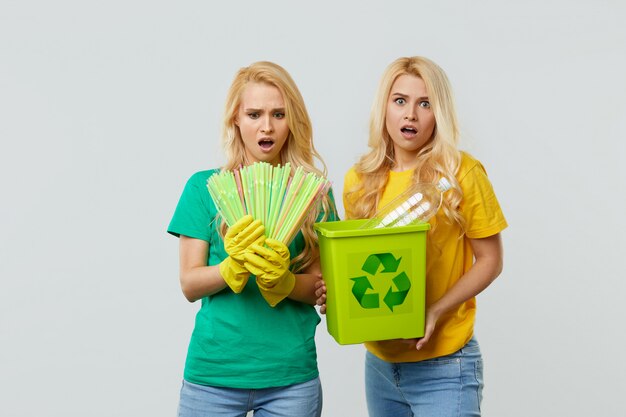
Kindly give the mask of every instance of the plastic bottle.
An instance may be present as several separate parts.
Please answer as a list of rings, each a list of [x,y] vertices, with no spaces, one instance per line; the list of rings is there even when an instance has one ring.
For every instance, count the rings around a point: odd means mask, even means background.
[[[405,226],[417,222],[426,222],[438,211],[443,199],[443,193],[452,187],[447,178],[441,178],[437,184],[425,183],[416,183],[390,202],[377,211],[373,218],[360,227],[363,228],[375,228]]]

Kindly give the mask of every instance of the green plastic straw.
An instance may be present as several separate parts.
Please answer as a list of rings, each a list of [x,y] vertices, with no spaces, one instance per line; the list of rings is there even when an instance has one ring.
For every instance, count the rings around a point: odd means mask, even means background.
[[[229,225],[234,223],[236,216],[232,212],[229,202],[227,200],[228,198],[225,194],[223,188],[217,185],[217,179],[218,177],[214,175],[209,180],[207,185],[210,193],[213,199],[216,203],[218,210],[222,216]]]
[[[263,215],[262,214],[261,206],[262,198],[262,168],[260,164],[255,164],[251,167],[253,172],[254,185],[253,187],[255,195],[254,197],[255,205],[256,219],[262,220]]]
[[[280,230],[279,229],[278,240],[280,240],[290,233],[295,225],[294,223],[301,213],[300,211],[308,198],[308,190],[310,186],[309,176],[305,176],[300,184],[296,193],[295,193],[291,209],[287,211],[284,223],[285,227]]]
[[[289,236],[293,235],[299,229],[307,214],[312,203],[315,199],[316,193],[319,188],[319,183],[314,174],[308,174],[303,182],[301,189],[298,193],[293,208],[289,213],[286,222],[291,227],[283,229],[280,237],[282,241]]]
[[[240,170],[244,195],[244,199],[246,203],[247,212],[255,218],[254,207],[253,200],[250,193],[250,185],[248,171],[247,167],[244,167]]]
[[[243,213],[239,196],[237,190],[234,175],[231,171],[224,174],[222,179],[223,185],[220,190],[225,196],[226,206],[231,218],[236,220],[242,217]]]
[[[281,210],[283,205],[285,192],[288,184],[291,170],[291,166],[288,162],[285,166],[281,167],[277,170],[277,174],[274,181],[277,190],[276,195],[273,196],[272,209],[270,215],[268,236],[275,237],[276,233],[276,229]]]
[[[260,170],[261,178],[259,190],[261,195],[260,202],[261,221],[264,226],[267,222],[267,200],[266,202],[267,194],[267,187],[270,185],[267,181],[267,165],[260,165]]]
[[[311,210],[318,207],[320,198],[326,193],[330,186],[327,180],[321,178],[318,180],[311,174],[307,187],[302,192],[303,198],[296,202],[296,207],[291,211],[296,214],[286,222],[292,226],[288,229],[285,229],[281,235],[281,241],[291,241],[301,228]]]
[[[286,220],[293,205],[294,200],[298,189],[300,188],[302,180],[303,180],[301,167],[298,167],[295,172],[290,182],[286,193],[284,199],[279,217],[277,221],[275,233],[276,235],[280,235],[280,230],[284,227],[288,227]]]
[[[236,219],[242,218],[245,214],[238,191],[235,179],[234,173],[231,172],[226,178],[227,182],[226,183],[227,187],[226,188],[229,198],[230,205],[232,210],[232,214],[234,215]]]
[[[278,166],[272,168],[270,172],[270,183],[269,187],[270,191],[267,214],[267,220],[265,224],[266,228],[266,232],[270,237],[272,234],[274,225],[272,222],[275,213],[277,209],[277,203],[279,180],[279,176],[283,167]]]
[[[258,162],[234,171],[222,171],[215,174],[207,180],[207,188],[220,214],[230,227],[246,213],[261,221],[266,226],[266,235],[289,244],[300,228],[310,212],[319,201],[320,196],[329,189],[329,183],[325,178],[319,177],[312,173],[306,173],[301,166],[292,172],[289,162],[283,166],[276,166],[263,162]]]
[[[278,166],[272,168],[271,191],[268,212],[268,219],[266,225],[266,232],[268,236],[272,236],[275,224],[275,215],[279,209],[278,204],[278,199],[279,195],[278,192],[280,185],[281,176],[284,169],[282,166]]]

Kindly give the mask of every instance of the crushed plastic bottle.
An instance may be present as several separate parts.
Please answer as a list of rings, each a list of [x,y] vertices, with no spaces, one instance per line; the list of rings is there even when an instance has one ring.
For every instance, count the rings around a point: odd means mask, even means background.
[[[441,178],[437,184],[427,183],[416,183],[390,202],[377,211],[373,218],[361,226],[361,228],[376,228],[405,226],[417,222],[427,222],[439,209],[443,200],[443,194],[452,186],[446,178]]]

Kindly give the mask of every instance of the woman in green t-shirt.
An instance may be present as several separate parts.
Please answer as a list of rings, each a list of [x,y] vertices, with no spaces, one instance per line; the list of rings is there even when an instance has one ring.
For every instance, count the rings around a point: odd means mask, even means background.
[[[315,308],[315,284],[321,276],[316,238],[312,228],[314,221],[337,219],[331,192],[323,198],[320,210],[310,215],[289,247],[275,240],[265,239],[263,226],[248,215],[228,229],[220,218],[206,186],[207,179],[219,169],[197,172],[188,180],[168,229],[169,233],[180,237],[180,282],[183,293],[190,302],[202,300],[187,354],[178,416],[244,416],[252,409],[257,416],[317,416],[321,415],[322,397],[314,342],[315,329],[320,320]],[[229,170],[261,161],[276,165],[290,163],[292,167],[302,166],[306,171],[325,176],[325,170],[315,168],[314,157],[324,164],[312,143],[312,127],[302,96],[289,74],[280,66],[270,62],[257,62],[238,71],[228,92],[223,127],[223,142],[228,162],[220,169]],[[256,244],[265,241],[263,249]]]

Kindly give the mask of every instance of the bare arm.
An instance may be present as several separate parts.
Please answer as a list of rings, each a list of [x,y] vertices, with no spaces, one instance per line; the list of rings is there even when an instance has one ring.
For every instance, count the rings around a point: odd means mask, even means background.
[[[219,271],[219,265],[209,266],[205,265],[208,255],[209,245],[206,241],[181,235],[179,244],[180,282],[182,291],[187,300],[193,302],[205,296],[213,294],[227,287],[227,286]]]
[[[460,278],[455,285],[448,290],[444,296],[427,308],[426,317],[426,325],[424,337],[418,340],[416,344],[416,349],[419,350],[427,343],[431,336],[441,315],[449,311],[460,304],[477,295],[490,285],[501,272],[503,267],[503,252],[500,233],[486,238],[478,239],[469,239],[474,253],[475,261],[471,268]]]
[[[316,283],[321,279],[321,268],[319,256],[318,252],[314,254],[315,261],[302,273],[296,275],[295,285],[292,291],[288,296],[290,299],[312,305],[315,305],[317,300],[316,291]]]

